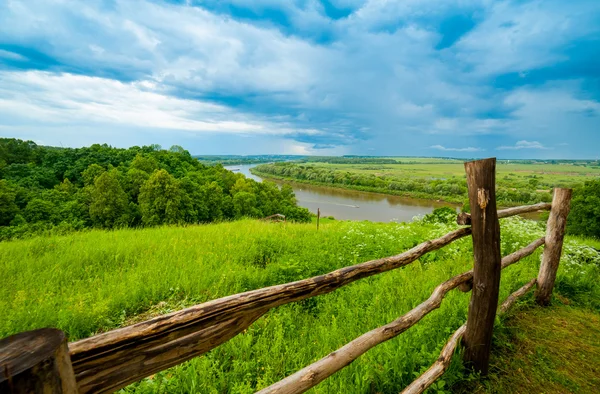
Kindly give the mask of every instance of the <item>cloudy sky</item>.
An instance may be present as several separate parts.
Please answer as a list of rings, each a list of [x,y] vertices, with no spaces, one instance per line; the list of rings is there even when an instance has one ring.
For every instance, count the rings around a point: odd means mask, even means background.
[[[597,158],[600,154],[600,0],[498,1],[440,0],[248,0],[136,1],[0,0],[0,136],[30,139],[45,145],[80,146],[104,142],[121,147],[157,143],[167,147],[178,143],[194,154],[343,154],[526,158]]]

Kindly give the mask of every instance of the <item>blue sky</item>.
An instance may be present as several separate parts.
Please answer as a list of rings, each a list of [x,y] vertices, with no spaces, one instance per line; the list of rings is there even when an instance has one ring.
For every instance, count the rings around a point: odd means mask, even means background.
[[[157,143],[167,147],[178,143],[194,154],[347,154],[523,158],[598,158],[600,154],[600,0],[587,1],[351,0],[244,0],[138,1],[134,0],[80,1],[0,0],[0,136],[30,139],[45,145],[80,146],[105,142],[119,147]]]

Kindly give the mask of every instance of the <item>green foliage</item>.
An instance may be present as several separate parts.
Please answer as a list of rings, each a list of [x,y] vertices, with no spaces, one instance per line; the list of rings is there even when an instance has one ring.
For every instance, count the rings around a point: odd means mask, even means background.
[[[221,165],[204,166],[181,147],[173,146],[167,152],[157,145],[119,149],[104,145],[95,145],[85,148],[72,149],[41,147],[32,142],[0,138],[0,151],[2,158],[0,165],[0,240],[54,231],[62,232],[90,227],[112,228],[127,226],[146,226],[181,223],[201,223],[247,217],[262,217],[278,213],[284,214],[291,221],[310,221],[309,210],[297,207],[293,190],[284,186],[281,190],[270,182],[259,183],[224,169]]]
[[[571,203],[571,211],[568,218],[567,227],[568,233],[578,235],[590,236],[600,238],[600,179],[586,182],[584,186],[574,189],[573,196]]]
[[[457,214],[455,210],[451,208],[447,207],[440,207],[442,208],[437,208],[430,214],[423,216],[423,222],[428,223],[441,223],[450,224],[455,223],[457,218]]]
[[[55,327],[65,330],[71,341],[227,295],[310,277],[367,260],[398,254],[419,243],[445,234],[457,226],[437,223],[373,223],[324,220],[318,232],[313,224],[267,223],[253,219],[207,225],[137,229],[95,230],[62,236],[55,235],[0,243],[0,271],[3,275],[0,290],[0,337],[41,327]],[[471,240],[463,238],[405,267],[358,281],[328,294],[297,303],[277,307],[255,322],[248,330],[208,353],[125,388],[124,392],[149,393],[240,393],[253,392],[277,381],[337,349],[362,334],[397,318],[428,298],[435,287],[452,276],[472,268]],[[451,333],[466,321],[470,295],[452,290],[438,308],[401,335],[376,347],[313,389],[313,393],[397,393],[434,362]],[[556,298],[568,297],[575,306],[599,311],[600,271],[591,249],[582,253],[583,242],[567,235],[564,258],[558,272]],[[544,234],[543,225],[517,218],[502,219],[502,254],[509,254]],[[502,271],[500,294],[501,300],[538,274],[541,249],[532,255]],[[432,391],[450,391],[458,380],[463,380],[459,357],[455,357],[451,368]]]
[[[127,213],[128,203],[128,198],[119,181],[119,175],[118,170],[114,169],[108,172],[104,172],[95,178],[94,185],[90,191],[90,204],[89,211],[91,219],[100,227],[109,228],[127,225],[129,221]]]
[[[12,186],[5,180],[0,180],[0,226],[5,226],[9,224],[19,212],[19,208],[16,204],[16,192]]]
[[[148,179],[140,189],[139,202],[143,222],[147,225],[174,224],[182,222],[184,217],[183,192],[179,182],[165,170],[158,170]]]

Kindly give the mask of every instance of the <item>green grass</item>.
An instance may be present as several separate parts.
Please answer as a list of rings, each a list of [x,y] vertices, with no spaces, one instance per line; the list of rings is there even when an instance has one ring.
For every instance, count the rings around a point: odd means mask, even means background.
[[[600,315],[587,309],[569,306],[569,299],[561,298],[564,304],[559,301],[549,308],[539,308],[532,306],[515,310],[496,332],[491,361],[489,380],[458,384],[454,391],[469,393],[495,393],[512,394],[535,393],[559,394],[566,393],[595,393],[600,385]]]
[[[407,224],[333,221],[323,220],[319,232],[313,224],[271,223],[245,220],[236,222],[198,226],[87,232],[0,243],[0,269],[3,274],[0,290],[0,337],[35,328],[49,326],[61,328],[74,340],[194,304],[240,292],[317,275],[348,265],[401,252],[423,241],[447,233],[453,226],[416,222]],[[250,393],[277,381],[324,356],[365,332],[394,320],[427,298],[438,283],[472,267],[471,244],[469,238],[458,241],[404,268],[361,280],[329,294],[274,309],[239,336],[202,356],[127,387],[125,392],[188,393]],[[440,307],[408,331],[368,352],[352,364],[312,390],[316,393],[346,392],[351,393],[398,392],[434,361],[451,333],[466,320],[469,294],[452,291]],[[581,240],[570,239],[558,277],[557,294],[570,299],[573,304],[598,312],[600,308],[600,272],[597,264],[580,253]],[[502,254],[508,254],[543,234],[542,224],[515,219],[503,221]],[[501,300],[538,274],[539,251],[502,272]],[[443,378],[449,386],[465,378],[458,362]]]

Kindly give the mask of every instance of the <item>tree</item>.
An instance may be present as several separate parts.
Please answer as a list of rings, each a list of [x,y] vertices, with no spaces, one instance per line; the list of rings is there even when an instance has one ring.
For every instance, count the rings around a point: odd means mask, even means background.
[[[118,170],[114,169],[108,172],[104,172],[95,179],[94,184],[90,194],[91,200],[89,211],[91,219],[98,225],[102,227],[111,228],[118,225],[128,225],[128,219],[127,215],[128,201],[127,195],[120,184]]]
[[[50,201],[37,198],[30,200],[24,211],[24,217],[27,221],[31,223],[38,222],[52,222],[54,221],[56,206]]]
[[[248,192],[241,191],[235,194],[233,198],[233,202],[234,210],[236,218],[240,218],[245,216],[252,217],[258,217],[262,215],[260,211],[257,208],[257,202],[256,195]]]
[[[138,199],[142,216],[142,221],[147,225],[172,224],[181,222],[184,218],[184,211],[182,202],[184,195],[179,182],[165,170],[158,170],[146,181],[140,190],[139,198]]]
[[[4,226],[9,225],[15,216],[15,215],[19,213],[19,209],[15,201],[17,193],[6,180],[0,180],[0,226]]]
[[[99,176],[106,171],[103,167],[97,164],[90,164],[82,173],[82,177],[85,185],[93,185],[97,177]]]
[[[567,231],[571,234],[589,236],[600,238],[600,180],[586,181],[584,186],[574,189],[573,196],[571,203],[571,210],[567,224]]]

